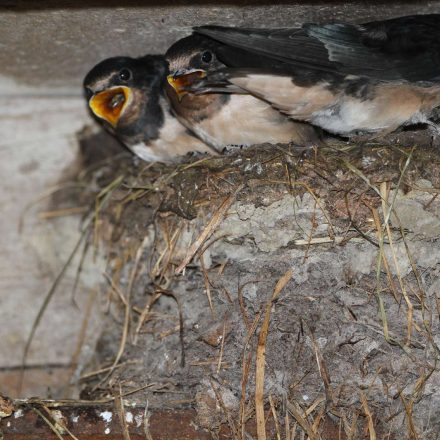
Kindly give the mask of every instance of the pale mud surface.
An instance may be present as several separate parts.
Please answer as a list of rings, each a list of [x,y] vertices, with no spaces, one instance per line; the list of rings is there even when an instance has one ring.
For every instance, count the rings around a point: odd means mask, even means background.
[[[94,398],[106,395],[121,384],[123,392],[137,391],[129,399],[155,407],[196,407],[199,425],[212,430],[229,418],[239,426],[240,402],[252,419],[254,413],[255,355],[264,311],[278,280],[290,268],[294,274],[273,305],[266,348],[265,399],[271,398],[284,432],[286,411],[293,429],[292,405],[304,412],[311,407],[307,417],[318,433],[326,419],[352,438],[370,438],[373,429],[377,438],[437,439],[440,425],[439,319],[440,305],[439,263],[440,203],[436,197],[440,186],[440,155],[437,149],[366,146],[360,148],[340,143],[303,158],[290,146],[262,146],[216,158],[193,157],[184,165],[144,165],[123,154],[115,163],[100,164],[87,174],[99,189],[123,174],[122,183],[112,192],[110,204],[101,211],[99,234],[109,255],[108,273],[112,275],[119,294],[105,286],[108,312],[90,371],[111,365],[120,347],[124,323],[130,324],[120,364],[108,378],[105,372],[84,384],[83,397]],[[227,198],[231,204],[220,224],[216,226],[182,274],[174,274],[190,248]],[[120,296],[127,302],[129,282],[136,260],[138,267],[130,296],[129,322]],[[180,330],[179,304],[184,327]],[[250,368],[243,374],[243,362]]]

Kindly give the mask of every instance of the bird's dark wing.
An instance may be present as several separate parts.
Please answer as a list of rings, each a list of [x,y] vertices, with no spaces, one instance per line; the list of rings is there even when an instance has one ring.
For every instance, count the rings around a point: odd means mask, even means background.
[[[267,58],[284,63],[290,63],[296,66],[309,67],[326,70],[334,70],[334,64],[328,60],[328,55],[327,51],[321,42],[315,38],[311,38],[302,28],[276,29],[267,29],[233,28],[217,26],[204,26],[194,28],[195,32],[202,34],[220,42],[235,48],[247,51],[253,54],[253,67],[267,68]]]
[[[440,79],[440,14],[410,16],[361,24],[332,23],[323,25],[313,24],[305,24],[301,28],[279,29],[248,29],[207,26],[195,28],[197,32],[234,47],[281,61],[291,68],[317,69],[329,72],[367,76],[382,80],[430,81]],[[266,67],[263,59],[260,67]]]

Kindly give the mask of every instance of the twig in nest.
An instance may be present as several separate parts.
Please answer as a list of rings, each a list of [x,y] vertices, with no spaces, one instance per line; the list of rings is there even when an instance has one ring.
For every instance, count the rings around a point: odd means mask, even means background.
[[[157,292],[167,296],[169,296],[174,299],[178,307],[179,321],[179,336],[181,347],[181,368],[185,367],[185,358],[184,335],[184,327],[182,307],[178,298],[173,292],[166,290],[161,289],[157,289]]]
[[[113,367],[110,365],[111,366],[101,368],[97,370],[86,373],[85,372],[82,376],[81,374],[80,380],[85,380],[90,378],[107,372]],[[131,360],[133,361],[128,361],[121,363],[120,364],[115,367],[117,368],[121,368],[128,365],[133,364],[141,363],[141,361],[139,360]]]
[[[190,247],[185,257],[181,263],[175,271],[176,275],[177,274],[181,273],[185,267],[186,267],[203,244],[212,234],[215,231],[222,221],[228,210],[234,201],[238,193],[245,185],[240,185],[232,194],[225,199],[217,210],[212,216],[211,220],[209,221],[207,225],[199,236]]]
[[[147,400],[146,404],[143,417],[143,426],[144,434],[147,440],[153,440],[150,430],[149,419],[150,421],[150,413],[148,409],[149,403],[148,405],[148,401]]]
[[[217,400],[220,406],[225,414],[227,418],[230,429],[234,439],[238,440],[238,433],[235,425],[230,414],[230,413],[225,405],[221,395],[215,386],[211,378],[210,379],[210,383],[213,390],[215,394]]]
[[[77,342],[76,347],[71,359],[71,374],[70,378],[69,383],[73,383],[74,376],[76,367],[78,363],[78,359],[80,355],[82,346],[83,346],[87,331],[91,314],[92,308],[98,293],[97,289],[92,289],[89,294],[82,323]]]
[[[25,346],[22,358],[22,368],[19,381],[18,394],[20,394],[22,388],[24,376],[24,371],[30,347],[35,335],[36,330],[39,325],[44,314],[58,286],[76,254],[83,240],[86,236],[93,219],[93,217],[90,217],[83,230],[78,240],[64,265],[61,269],[47,293],[32,325],[32,327]]]
[[[400,397],[404,407],[407,418],[408,428],[408,434],[409,434],[408,438],[415,440],[419,440],[419,438],[414,422],[412,414],[413,414],[413,405],[414,403],[412,399],[408,402],[405,399],[402,393],[400,393]]]
[[[422,315],[422,321],[429,340],[432,346],[439,356],[440,354],[440,349],[433,336],[432,331],[432,316],[429,312],[427,317],[426,314],[427,309],[425,303],[425,299],[427,296],[425,289],[423,285],[422,279],[413,256],[410,250],[403,228],[402,224],[399,217],[395,211],[394,214],[395,218],[398,223],[401,235],[405,248],[407,256],[416,279],[419,290],[419,294],[418,297],[421,305]],[[439,305],[437,303],[437,308]]]
[[[252,358],[252,351],[249,352],[246,359],[246,351],[251,340],[257,328],[259,321],[261,317],[261,309],[255,317],[251,327],[250,328],[244,344],[242,359],[242,371],[241,388],[240,411],[240,416],[241,438],[243,440],[246,438],[245,433],[245,425],[246,421],[245,417],[246,395],[246,390],[249,377],[250,370]]]
[[[114,190],[118,188],[122,184],[124,177],[123,175],[120,175],[104,188],[98,194],[95,199],[95,208],[93,217],[94,221],[93,241],[95,252],[96,253],[98,248],[99,242],[99,230],[100,224],[99,215],[102,208]]]
[[[24,406],[30,408],[31,411],[35,412],[38,416],[42,418],[44,422],[48,425],[51,430],[59,439],[64,440],[63,434],[64,436],[66,433],[74,440],[79,440],[67,427],[65,421],[61,418],[56,416],[59,411],[51,411],[46,404],[42,401],[35,402],[25,402]],[[45,416],[42,411],[34,406],[39,405],[47,414],[49,416]]]
[[[82,242],[87,235],[91,227],[93,222],[97,222],[100,209],[105,206],[112,193],[119,185],[123,181],[123,176],[120,176],[98,194],[97,199],[103,199],[96,206],[95,212],[86,221],[80,236],[77,242],[63,267],[61,269],[47,293],[35,319],[32,325],[31,331],[25,346],[22,359],[23,368],[20,375],[19,386],[19,393],[20,395],[24,377],[24,370],[30,346],[33,340],[37,328],[53,296],[67,269],[70,265],[78,250]]]
[[[316,229],[318,225],[316,219],[316,207],[317,203],[315,199],[312,215],[310,220],[311,226],[309,233],[308,233],[306,249],[303,258],[303,264],[307,261],[309,250],[310,250],[311,242],[313,239],[313,233],[315,229]]]
[[[226,319],[223,324],[223,329],[221,342],[220,351],[217,367],[217,373],[218,375],[221,369],[222,362],[224,350],[224,346],[226,335]]]
[[[43,420],[49,427],[59,440],[64,440],[63,436],[61,435],[59,431],[53,423],[39,410],[38,409],[31,406],[31,410],[37,414],[37,415],[43,419]]]
[[[314,334],[310,328],[309,330],[311,335],[311,339],[316,358],[319,373],[323,382],[326,396],[327,404],[332,403],[333,399],[331,387],[331,381],[330,377],[325,361],[318,345],[315,338]]]
[[[389,270],[388,262],[385,255],[383,243],[383,234],[380,225],[380,221],[379,216],[375,208],[371,208],[378,236],[379,242],[379,252],[377,260],[376,271],[376,287],[375,294],[378,302],[383,328],[383,333],[386,340],[390,343],[390,338],[388,325],[388,321],[383,300],[380,291],[380,282],[381,266],[380,262],[383,261],[384,262],[384,266],[389,274],[387,279],[392,280],[392,276]],[[394,282],[390,285],[394,288]],[[393,291],[395,297],[396,299],[396,295]]]
[[[318,432],[318,429],[321,422],[324,418],[324,414],[326,411],[326,407],[324,404],[323,406],[319,412],[316,416],[314,421],[312,425],[312,428],[314,432]],[[318,399],[306,410],[306,414],[308,415],[312,413],[318,405],[324,401],[326,400],[324,399]]]
[[[119,421],[121,425],[122,431],[123,437],[124,435],[124,440],[131,440],[130,435],[128,431],[127,421],[125,419],[125,414],[124,403],[122,399],[122,390],[120,382],[119,385],[119,396],[115,397],[115,401],[116,413],[117,411],[119,417]]]
[[[226,237],[228,235],[223,234],[210,241],[207,245],[202,248],[198,253],[200,264],[203,274],[205,286],[205,289],[212,315],[214,316],[214,309],[212,301],[211,291],[211,287],[216,288],[220,290],[225,293],[230,303],[232,303],[232,299],[226,289],[223,287],[218,288],[214,284],[210,279],[208,274],[208,270],[206,268],[204,260],[204,254],[206,250],[216,242],[221,239]]]
[[[122,393],[121,384],[119,384],[119,394],[116,398],[116,395],[114,401],[116,409],[117,412],[119,417],[123,435],[124,440],[131,440],[125,416],[125,412],[124,405],[122,398]]]
[[[141,328],[146,321],[148,316],[150,313],[151,308],[157,300],[161,297],[162,293],[160,290],[159,292],[155,292],[150,298],[144,308],[139,319],[135,332],[133,343],[135,346],[137,343],[137,341]]]
[[[269,401],[273,418],[274,419],[277,436],[277,440],[281,440],[281,433],[278,418],[276,411],[276,410],[272,396],[273,395],[269,395]]]
[[[247,314],[243,296],[243,290],[247,285],[261,282],[261,280],[252,280],[245,283],[238,288],[238,298],[240,309],[246,328],[249,332],[251,327],[250,325],[249,318]]]
[[[129,297],[128,293],[126,298],[111,278],[106,274],[104,274],[106,279],[110,284],[112,288],[119,296],[122,300],[124,307],[124,322],[122,334],[117,355],[112,365],[105,376],[95,387],[95,389],[102,385],[110,377],[117,366],[124,351],[128,335],[129,330],[130,316],[130,304]]]
[[[86,256],[87,256],[88,251],[90,244],[90,240],[92,229],[90,228],[87,236],[85,239],[84,246],[82,251],[80,260],[78,264],[75,276],[74,282],[71,293],[71,300],[74,305],[78,308],[79,308],[76,302],[75,297],[76,292],[79,282]]]
[[[160,279],[156,282],[162,287],[160,288],[166,289],[169,285],[169,280],[166,279],[166,274],[172,258],[179,237],[182,231],[185,223],[181,221],[176,228],[171,237],[168,231],[168,228],[165,228],[166,223],[163,227],[163,235],[166,242],[166,248],[162,251],[157,260],[152,270],[150,275],[151,279],[155,279],[158,275]],[[164,279],[167,281],[163,284]]]
[[[89,207],[87,206],[75,206],[77,207],[73,207],[55,210],[49,211],[45,211],[38,213],[38,218],[41,219],[50,219],[67,216],[80,214],[84,214],[89,211]]]
[[[213,306],[211,294],[211,283],[209,279],[208,275],[204,262],[204,256],[202,253],[199,257],[200,264],[202,271],[204,279],[205,289],[206,294],[211,312],[212,315],[215,316],[214,308]]]
[[[303,412],[299,405],[295,402],[286,401],[286,405],[288,410],[298,423],[309,438],[309,440],[316,440],[320,438],[313,430],[313,428],[309,421],[308,422],[307,417]],[[293,433],[296,432],[294,428]]]
[[[139,265],[142,255],[149,242],[148,235],[143,241],[137,250],[133,269],[130,276],[126,295],[124,305],[125,305],[124,320],[124,324],[119,349],[113,364],[112,367],[107,374],[102,380],[100,384],[104,383],[112,374],[115,368],[118,364],[124,352],[129,331],[130,324],[131,296]],[[115,291],[123,298],[124,298],[120,291],[118,293],[119,288]],[[110,279],[112,288],[117,288]]]
[[[271,309],[274,302],[279,296],[281,292],[293,276],[293,270],[289,269],[278,281],[274,289],[273,293],[266,305],[265,314],[259,336],[256,359],[256,374],[255,397],[257,432],[257,436],[258,440],[266,440],[266,430],[264,410],[264,387],[265,365],[265,357],[266,345],[269,328]]]
[[[388,220],[385,224],[385,229],[387,233],[390,247],[395,268],[396,272],[399,282],[402,294],[404,298],[407,305],[407,319],[408,323],[407,330],[407,336],[406,345],[410,345],[411,341],[412,328],[413,322],[413,305],[408,296],[405,285],[403,281],[395,249],[393,245],[393,240]],[[380,188],[382,196],[382,207],[384,214],[385,219],[389,219],[394,206],[392,204],[389,208],[385,202],[388,198],[389,191],[385,182],[382,183]],[[398,190],[396,187],[395,194],[396,194]],[[393,204],[395,200],[395,196],[393,200]]]
[[[285,439],[287,440],[291,440],[290,426],[290,422],[288,412],[286,409],[285,414],[285,418],[284,422],[285,426]]]
[[[361,401],[368,423],[368,428],[370,439],[371,440],[376,440],[376,434],[374,426],[373,417],[368,405],[368,402],[364,392],[362,390],[361,392]]]
[[[67,427],[66,421],[64,417],[62,416],[61,412],[57,410],[53,410],[51,411],[48,407],[48,406],[43,403],[41,403],[42,407],[44,410],[53,421],[54,423],[53,425],[57,432],[61,434],[63,434],[67,433],[74,440],[79,440]],[[44,417],[42,414],[40,416]]]

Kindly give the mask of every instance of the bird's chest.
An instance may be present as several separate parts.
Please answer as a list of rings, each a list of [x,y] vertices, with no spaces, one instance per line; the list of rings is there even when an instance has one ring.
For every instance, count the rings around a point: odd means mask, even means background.
[[[218,150],[231,146],[249,146],[262,143],[290,142],[295,134],[295,125],[267,103],[249,95],[231,95],[229,100],[218,109],[207,117],[203,119],[191,121],[191,129],[200,138]]]

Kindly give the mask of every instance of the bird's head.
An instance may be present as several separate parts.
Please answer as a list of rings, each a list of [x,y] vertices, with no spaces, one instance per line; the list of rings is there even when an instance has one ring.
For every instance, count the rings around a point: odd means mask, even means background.
[[[167,72],[167,64],[164,58],[159,56],[146,56],[141,58],[117,57],[107,59],[101,62],[91,69],[84,79],[83,85],[88,104],[95,116],[107,122],[114,129],[134,119],[139,118],[139,114],[145,106],[157,101]]]
[[[226,66],[219,58],[219,50],[222,44],[201,35],[195,34],[178,41],[170,47],[165,56],[169,64],[169,75],[167,76],[168,84],[173,88],[179,99],[179,100],[188,93],[187,89],[196,82],[213,72]]]

